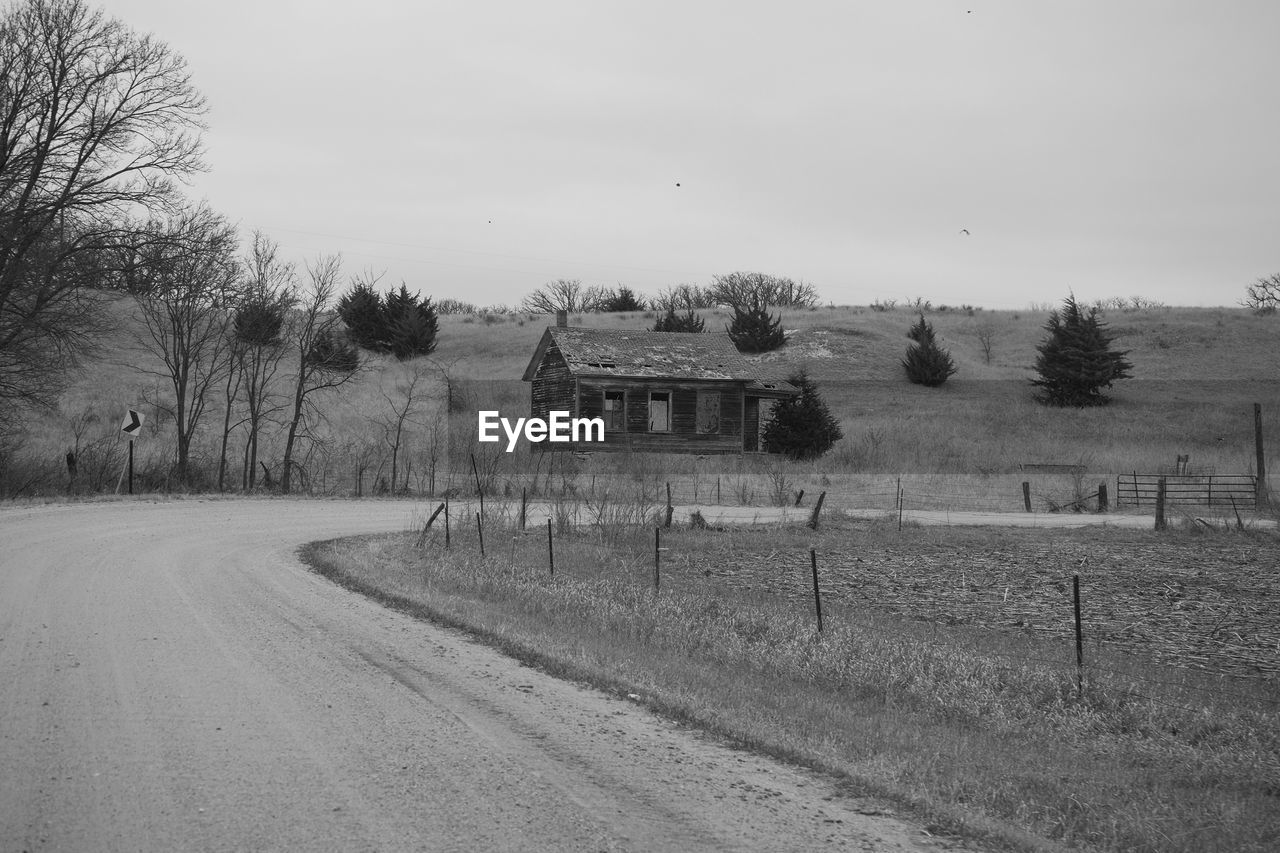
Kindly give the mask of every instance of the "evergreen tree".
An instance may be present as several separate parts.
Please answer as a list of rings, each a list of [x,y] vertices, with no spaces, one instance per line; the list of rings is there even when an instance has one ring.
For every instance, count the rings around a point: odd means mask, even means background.
[[[388,345],[384,320],[384,310],[381,296],[369,282],[357,282],[349,291],[340,298],[337,307],[338,313],[348,329],[352,340],[360,347],[376,352],[386,352]]]
[[[733,305],[734,317],[727,329],[729,336],[739,351],[749,353],[762,353],[777,349],[785,343],[785,334],[780,328],[781,316],[773,317],[768,313],[764,304],[756,300],[747,307]]]
[[[843,435],[838,421],[831,413],[813,381],[802,371],[789,377],[788,381],[800,389],[800,395],[782,401],[774,408],[773,417],[764,429],[763,438],[766,451],[782,453],[797,460],[818,458],[827,452]]]
[[[631,289],[625,286],[620,286],[615,290],[606,290],[601,295],[596,310],[604,313],[644,311],[644,306]]]
[[[911,382],[929,387],[940,387],[957,369],[949,353],[938,345],[932,325],[926,321],[921,312],[918,322],[912,326],[907,336],[916,342],[909,346],[902,363]]]
[[[306,356],[307,364],[331,373],[350,373],[359,366],[359,350],[344,337],[331,329],[325,329],[316,337]]]
[[[1053,310],[1044,328],[1049,335],[1037,348],[1038,354],[1035,367],[1040,378],[1031,382],[1042,391],[1037,397],[1040,402],[1050,405],[1079,407],[1105,405],[1110,399],[1102,392],[1116,380],[1130,378],[1131,363],[1124,358],[1129,351],[1114,351],[1111,347],[1114,337],[1099,319],[1097,309],[1082,310],[1072,295],[1065,300],[1061,310]]]
[[[656,320],[652,330],[658,332],[687,332],[700,333],[705,331],[705,321],[690,308],[684,315],[678,315],[673,307],[668,307],[666,314]]]
[[[387,350],[398,360],[403,361],[417,356],[429,354],[435,350],[438,321],[434,307],[429,297],[424,299],[418,294],[410,294],[403,282],[401,288],[388,294],[383,305],[383,327],[387,342]]]

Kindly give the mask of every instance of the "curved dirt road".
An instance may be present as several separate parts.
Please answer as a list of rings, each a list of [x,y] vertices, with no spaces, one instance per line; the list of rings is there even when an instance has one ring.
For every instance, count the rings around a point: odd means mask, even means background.
[[[937,850],[939,841],[864,802],[843,798],[821,777],[716,743],[624,701],[535,672],[462,636],[390,611],[308,572],[293,555],[300,542],[364,532],[404,530],[422,507],[405,502],[188,501],[0,509],[0,850],[732,850]]]

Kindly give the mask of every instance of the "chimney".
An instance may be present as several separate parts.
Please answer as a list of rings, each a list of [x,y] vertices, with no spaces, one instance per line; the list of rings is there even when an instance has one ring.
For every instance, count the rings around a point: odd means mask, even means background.
[[[567,311],[565,310],[561,309],[556,311],[556,327],[561,328],[568,328]]]

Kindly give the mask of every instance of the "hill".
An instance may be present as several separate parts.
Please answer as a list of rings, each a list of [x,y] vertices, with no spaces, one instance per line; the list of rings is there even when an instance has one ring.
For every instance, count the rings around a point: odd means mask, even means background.
[[[1134,378],[1116,385],[1111,406],[1091,410],[1050,409],[1035,402],[1028,379],[1049,309],[1010,312],[935,310],[926,315],[960,370],[940,389],[908,384],[900,365],[915,312],[906,308],[830,307],[781,311],[789,343],[777,352],[752,357],[780,375],[802,367],[815,379],[846,434],[826,458],[785,469],[789,487],[812,481],[816,489],[844,478],[846,489],[878,493],[902,474],[941,494],[954,486],[977,501],[1028,466],[1079,465],[1073,488],[1126,471],[1170,469],[1179,455],[1190,455],[1192,467],[1224,473],[1253,472],[1253,403],[1262,403],[1267,437],[1280,436],[1280,349],[1276,345],[1279,319],[1228,308],[1153,308],[1105,313],[1118,347],[1129,351]],[[434,356],[402,364],[370,356],[356,382],[321,402],[304,451],[308,488],[322,493],[366,492],[391,475],[394,423],[400,421],[402,441],[396,452],[397,486],[425,494],[471,477],[469,455],[476,452],[483,479],[511,487],[538,475],[542,462],[522,453],[507,455],[475,442],[475,408],[495,408],[514,417],[527,413],[528,387],[519,379],[549,318],[541,315],[444,315]],[[30,417],[10,459],[35,467],[17,480],[10,469],[4,486],[9,492],[65,489],[62,457],[69,448],[80,452],[83,467],[100,469],[84,488],[112,487],[119,470],[118,425],[128,407],[142,410],[149,420],[137,450],[150,488],[163,488],[173,440],[163,404],[167,397],[164,378],[144,372],[158,365],[137,344],[139,328],[127,300],[117,299],[107,308],[114,328],[63,395],[59,411]],[[676,471],[709,481],[777,466],[777,459],[730,458],[703,460],[591,460],[570,473],[643,470],[646,477],[670,477]],[[206,470],[215,469],[224,403],[212,400],[197,454]],[[604,328],[646,328],[654,322],[651,313],[573,315],[570,324]],[[280,429],[273,424],[262,438],[268,468],[279,461]],[[243,430],[232,432],[234,485],[241,482]],[[710,330],[725,327],[727,310],[701,311]],[[406,387],[414,374],[420,377],[411,406],[403,413]],[[768,485],[756,485],[751,497],[763,501]],[[990,364],[983,349],[983,335],[990,341]],[[451,387],[454,412],[445,417]],[[196,488],[213,487],[207,476]]]

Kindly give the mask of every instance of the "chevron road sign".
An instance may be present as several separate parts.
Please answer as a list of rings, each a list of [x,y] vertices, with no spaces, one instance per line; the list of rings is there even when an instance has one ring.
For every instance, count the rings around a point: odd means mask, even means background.
[[[138,412],[134,410],[128,410],[128,414],[122,424],[121,430],[131,438],[135,437],[139,434],[143,420],[143,416]]]

